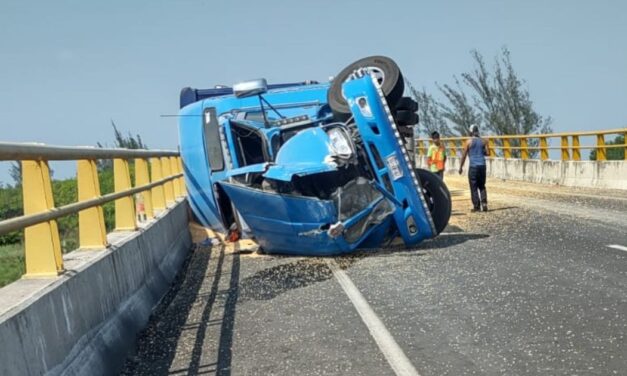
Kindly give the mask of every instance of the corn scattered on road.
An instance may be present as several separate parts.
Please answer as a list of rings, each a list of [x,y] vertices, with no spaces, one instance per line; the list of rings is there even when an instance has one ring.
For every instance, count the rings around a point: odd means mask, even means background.
[[[442,235],[411,250],[396,246],[334,259],[330,269],[328,259],[260,255],[252,252],[255,244],[196,246],[177,281],[138,340],[136,353],[129,357],[122,374],[159,375],[209,374],[232,375],[469,375],[626,375],[627,366],[627,192],[587,190],[488,180],[489,213],[472,213],[465,177],[446,176],[454,201],[451,223]],[[398,347],[386,347],[373,330],[388,335]],[[194,227],[200,241],[207,234]],[[373,314],[381,326],[371,326]],[[358,293],[363,301],[349,295]]]

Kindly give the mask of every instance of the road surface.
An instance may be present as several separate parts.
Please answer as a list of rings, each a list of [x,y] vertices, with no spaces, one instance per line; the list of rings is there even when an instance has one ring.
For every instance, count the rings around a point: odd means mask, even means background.
[[[452,222],[444,234],[411,250],[395,247],[333,259],[269,256],[229,251],[222,246],[196,248],[174,286],[138,340],[136,353],[129,356],[122,375],[158,375],[211,374],[230,375],[627,375],[627,192],[572,189],[488,180],[489,213],[470,213],[469,193],[463,177],[446,177],[454,198]]]

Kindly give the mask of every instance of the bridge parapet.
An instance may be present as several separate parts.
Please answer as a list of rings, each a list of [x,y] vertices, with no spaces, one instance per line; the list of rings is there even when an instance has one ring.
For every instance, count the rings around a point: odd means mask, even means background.
[[[607,161],[607,151],[613,149],[624,149],[624,159],[627,160],[627,128],[593,131],[544,134],[510,135],[487,135],[481,137],[488,140],[491,157],[499,156],[508,159],[515,158],[525,160],[536,159],[549,160],[549,151],[559,149],[562,161],[581,161],[581,150],[594,150],[596,154],[596,161]],[[470,137],[441,137],[450,156],[460,156],[463,144]],[[416,149],[418,156],[426,156],[429,144],[431,140],[427,138],[416,139]],[[625,137],[622,144],[606,144],[606,135],[621,135]],[[581,145],[580,138],[595,138],[596,144]],[[559,139],[560,146],[551,146],[551,139]]]
[[[177,198],[184,195],[185,189],[182,174],[182,163],[178,151],[111,149],[84,147],[63,147],[34,144],[0,143],[0,161],[21,161],[24,216],[0,221],[0,236],[12,231],[24,229],[24,244],[26,267],[26,278],[57,276],[64,271],[57,223],[55,219],[78,212],[79,245],[81,249],[100,249],[107,246],[105,225],[102,205],[115,200],[115,230],[135,230],[137,226],[133,195],[140,194],[148,220],[153,218],[155,210],[163,210]],[[78,202],[61,207],[55,207],[52,192],[49,163],[54,160],[77,160]],[[101,195],[97,162],[102,159],[113,159],[114,193]],[[132,187],[129,170],[129,162],[132,158],[135,163],[135,187]]]
[[[136,333],[145,326],[153,308],[165,293],[179,270],[191,246],[187,217],[188,211],[183,181],[181,159],[176,151],[167,151],[53,147],[40,145],[0,143],[0,160],[21,160],[24,216],[0,221],[0,234],[24,228],[26,272],[23,278],[0,289],[0,375],[45,374],[108,374],[116,372],[134,342]],[[48,160],[77,160],[77,178],[78,202],[60,207],[54,206]],[[80,249],[62,255],[56,219],[78,212],[79,239]],[[97,162],[101,159],[113,159],[114,192],[101,196]],[[115,230],[107,235],[103,215],[103,204],[115,201]],[[133,195],[139,195],[145,206],[146,221],[138,221]],[[134,160],[135,184],[130,181],[129,160]]]
[[[481,136],[488,140],[490,153],[487,162],[487,175],[494,178],[525,181],[548,184],[556,184],[575,187],[605,188],[627,190],[627,140],[622,143],[606,144],[605,135],[627,135],[627,128],[610,130],[532,135]],[[459,166],[463,144],[468,137],[441,138],[444,143],[449,157],[446,164],[447,173],[457,173]],[[417,166],[426,168],[428,147],[431,139],[417,139]],[[608,150],[617,150],[624,149],[625,160],[607,160]],[[581,150],[596,150],[596,160],[581,160]],[[580,138],[594,138],[597,142],[593,145],[580,145]],[[549,159],[550,150],[560,150],[560,160]],[[560,146],[550,146],[551,138],[560,140]]]

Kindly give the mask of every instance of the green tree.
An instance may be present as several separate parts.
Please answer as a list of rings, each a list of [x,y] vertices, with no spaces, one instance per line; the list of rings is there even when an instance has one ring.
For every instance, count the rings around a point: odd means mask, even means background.
[[[111,123],[114,133],[114,148],[139,149],[148,149],[148,147],[142,140],[140,135],[137,133],[134,137],[129,131],[126,136],[119,131],[116,125],[112,119]],[[100,160],[97,162],[99,171],[108,168],[112,168],[112,160]],[[100,148],[105,148],[106,146],[99,142],[96,144]]]
[[[23,215],[22,202],[22,191],[21,186],[5,186],[0,189],[0,220],[9,219]],[[15,231],[10,233],[0,236],[0,246],[12,244],[20,243],[22,238],[22,231]]]
[[[420,92],[406,79],[406,85],[412,97],[418,104],[418,113],[420,121],[420,125],[417,129],[421,130],[423,134],[429,137],[435,131],[439,132],[442,136],[452,136],[453,134],[441,112],[437,101],[423,88]]]
[[[500,55],[495,58],[493,69],[489,71],[481,54],[475,50],[471,51],[475,66],[471,72],[462,74],[465,83],[473,92],[476,107],[481,115],[484,126],[494,134],[501,135],[548,133],[552,131],[550,125],[553,120],[549,117],[543,117],[535,110],[528,90],[525,86],[525,82],[519,78],[512,65],[509,50],[504,47]],[[519,158],[519,150],[513,150],[512,155]],[[537,140],[530,140],[530,146],[537,146]],[[519,146],[518,140],[512,140],[512,146]]]
[[[446,84],[438,87],[445,96],[448,102],[439,104],[443,117],[451,122],[453,130],[460,136],[470,136],[470,127],[475,124],[481,126],[481,117],[468,96],[465,93],[457,77],[454,76],[455,86],[451,86]]]
[[[13,162],[12,162],[9,170],[9,174],[13,182],[14,186],[21,186],[22,180],[22,172],[21,165],[20,161],[15,161]]]
[[[614,148],[606,148],[606,160],[625,160],[625,147],[618,147]],[[607,142],[606,141],[606,145],[625,145],[625,138],[624,134],[619,136],[616,136],[614,140]],[[596,149],[590,152],[589,160],[597,161],[597,154]]]
[[[63,251],[66,252],[78,248],[78,214],[73,214],[56,219],[57,220]],[[76,178],[68,178],[70,179],[58,180],[52,180],[52,187],[54,202],[56,207],[59,207],[73,203],[78,201]]]
[[[500,54],[496,57],[492,68],[488,68],[482,55],[476,50],[470,51],[474,66],[472,70],[461,74],[461,79],[453,75],[454,85],[446,84],[438,85],[439,90],[445,96],[445,101],[439,103],[439,107],[444,118],[449,122],[454,133],[464,136],[469,135],[469,129],[471,125],[476,124],[484,131],[497,135],[548,133],[552,131],[550,125],[553,120],[549,117],[543,117],[535,109],[528,89],[525,83],[514,70],[511,60],[511,54],[507,48],[503,48]],[[537,140],[530,140],[528,145],[533,146],[537,145]],[[511,154],[515,157],[519,156],[519,150],[514,150]],[[512,146],[518,146],[518,140],[512,140]]]

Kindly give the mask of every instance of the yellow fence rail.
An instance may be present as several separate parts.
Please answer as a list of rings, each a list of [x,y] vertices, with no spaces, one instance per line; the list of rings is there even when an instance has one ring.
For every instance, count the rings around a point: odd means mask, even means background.
[[[562,160],[572,160],[577,161],[581,160],[581,150],[596,150],[596,160],[601,161],[607,160],[607,150],[613,148],[624,148],[626,161],[627,159],[627,128],[608,130],[543,134],[489,136],[481,136],[488,141],[491,158],[496,156],[496,151],[500,151],[502,156],[507,159],[514,157],[526,160],[534,153],[538,155],[540,160],[549,160],[549,150],[560,150]],[[462,150],[464,141],[470,137],[441,137],[450,155],[460,155]],[[416,151],[419,156],[426,155],[431,139],[422,138],[416,140]],[[626,138],[624,144],[606,144],[606,135],[622,135]],[[595,138],[595,145],[581,145],[580,138]],[[559,139],[559,146],[549,146],[551,139]]]
[[[101,249],[108,246],[102,205],[115,200],[115,230],[136,230],[138,225],[134,196],[143,204],[146,219],[153,219],[156,211],[165,209],[186,193],[182,172],[182,163],[178,152],[163,150],[106,149],[83,147],[62,147],[34,144],[0,143],[0,161],[20,161],[22,169],[22,183],[24,215],[0,221],[0,235],[13,231],[24,229],[24,246],[26,270],[25,277],[48,277],[58,275],[64,271],[58,227],[55,219],[78,212],[79,245],[81,249]],[[77,172],[78,202],[55,208],[52,192],[49,161],[77,160]],[[97,162],[103,159],[113,160],[114,192],[101,196]],[[135,185],[130,181],[129,160],[135,163]]]

